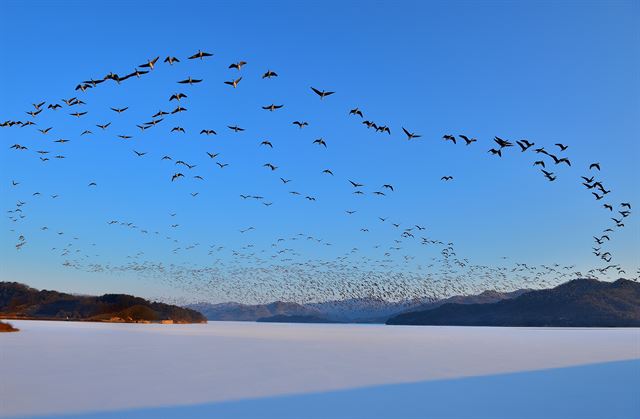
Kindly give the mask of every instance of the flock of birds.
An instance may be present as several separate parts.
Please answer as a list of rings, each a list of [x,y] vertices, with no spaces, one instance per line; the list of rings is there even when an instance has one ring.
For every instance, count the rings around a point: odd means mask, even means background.
[[[223,295],[228,299],[261,302],[276,300],[298,301],[369,298],[398,301],[429,297],[435,299],[455,294],[469,294],[487,289],[510,290],[520,287],[547,287],[572,278],[612,274],[620,276],[627,274],[620,265],[613,263],[614,256],[606,247],[615,231],[625,226],[625,219],[631,215],[632,205],[628,202],[615,202],[609,199],[610,190],[599,177],[601,165],[595,162],[584,168],[581,182],[614,223],[594,236],[593,254],[607,264],[581,273],[574,266],[548,265],[531,266],[523,263],[499,267],[473,264],[466,258],[458,257],[453,243],[435,239],[425,234],[426,226],[418,222],[392,222],[386,217],[378,217],[378,223],[389,224],[398,233],[392,243],[372,245],[382,253],[379,259],[360,254],[360,249],[354,248],[332,259],[305,258],[299,245],[303,242],[315,246],[333,246],[329,240],[302,232],[292,236],[274,238],[266,248],[260,249],[250,242],[240,248],[230,248],[222,244],[187,243],[171,234],[181,227],[176,213],[167,211],[171,220],[166,232],[126,220],[107,220],[107,225],[164,238],[173,244],[172,254],[205,248],[213,263],[203,267],[157,262],[146,259],[144,251],[129,255],[130,262],[121,265],[95,261],[95,242],[80,246],[81,239],[75,234],[64,244],[52,248],[63,260],[63,266],[93,272],[134,272],[139,275],[163,279],[193,295]],[[62,113],[76,119],[79,138],[90,137],[96,132],[111,132],[113,121],[91,121],[87,103],[92,91],[107,82],[123,86],[167,66],[181,65],[182,59],[168,55],[161,63],[159,56],[146,61],[129,73],[121,75],[111,72],[102,77],[84,80],[76,85],[74,96],[57,101],[38,101],[18,119],[6,120],[0,126],[7,129],[34,129],[34,133],[50,138],[56,131],[55,127],[39,125],[41,112]],[[550,182],[557,181],[562,171],[574,166],[566,152],[570,146],[558,142],[548,149],[525,139],[513,141],[495,136],[487,153],[496,158],[506,158],[513,150],[536,155],[532,167],[540,170],[541,175]],[[157,130],[171,122],[168,131],[174,135],[192,131],[179,123],[180,114],[186,112],[192,89],[167,94],[172,110],[149,112],[149,119],[112,135],[122,141],[134,141],[137,136],[130,131]],[[184,181],[204,182],[207,173],[198,172],[204,165],[165,155],[155,156],[172,168],[165,174],[169,185]],[[56,146],[55,152],[36,139],[36,145],[14,143],[8,147],[14,152],[30,155],[44,163],[67,158],[65,148],[71,139],[51,139]],[[408,141],[420,141],[423,135],[403,125],[398,129],[367,119],[359,107],[345,111],[345,115],[375,133],[391,136],[397,131]],[[20,225],[27,220],[28,204],[42,193],[36,191],[20,199],[7,211],[8,219],[16,226],[10,230],[17,235],[16,249],[21,250],[29,243],[25,234],[18,231]],[[344,185],[355,195],[386,196],[395,192],[394,184],[385,183],[372,190],[367,189],[365,180],[345,178]],[[415,256],[403,252],[407,241],[439,249],[434,257],[415,260]],[[246,61],[238,61],[227,66],[234,74],[222,83],[232,89],[241,88]],[[482,142],[470,135],[444,134],[441,141],[478,148]],[[221,153],[207,151],[201,158],[211,161],[222,171],[232,163],[220,159]],[[194,89],[205,80],[189,75],[176,81],[177,85]],[[324,102],[331,102],[333,91],[310,87],[308,92]],[[319,198],[311,193],[291,188],[287,193],[313,203]],[[242,193],[240,199],[260,202],[267,208],[274,204],[263,196]],[[186,60],[206,62],[214,57],[212,53],[199,50]],[[311,140],[311,145],[325,150],[332,145],[322,137]],[[270,103],[261,107],[265,112],[279,112],[285,104]],[[263,163],[264,171],[281,173],[281,168],[272,161]],[[129,111],[129,106],[109,106],[115,117]],[[311,124],[305,119],[290,122],[296,129],[303,130]],[[204,136],[219,135],[217,130],[207,127],[195,131]],[[236,124],[225,126],[230,133],[239,134],[246,129]],[[152,158],[147,151],[132,149],[134,158]],[[264,139],[257,145],[262,148],[274,149],[273,140]],[[268,70],[260,77],[266,80],[279,77],[275,71]],[[277,182],[287,188],[292,179],[278,175]],[[335,177],[334,169],[324,168],[320,175]],[[454,182],[454,175],[446,174],[439,179],[443,182]],[[253,225],[239,230],[238,234],[247,234],[256,229]],[[418,263],[416,273],[402,267]],[[98,182],[87,179],[87,187],[97,188]],[[20,188],[21,181],[11,180],[11,188]],[[347,209],[346,216],[353,216],[357,210]],[[362,233],[368,233],[370,226],[359,228]],[[189,194],[195,199],[200,193],[196,190]],[[64,231],[57,231],[57,236],[66,237]],[[50,226],[41,226],[39,230],[48,231]],[[56,199],[60,194],[52,193],[49,198]],[[228,257],[222,257],[219,252],[228,252]]]

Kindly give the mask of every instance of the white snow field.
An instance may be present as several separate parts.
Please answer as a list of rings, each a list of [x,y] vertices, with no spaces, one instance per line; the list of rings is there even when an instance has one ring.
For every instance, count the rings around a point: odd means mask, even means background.
[[[241,322],[211,322],[207,324],[181,325],[91,323],[42,321],[11,321],[21,332],[0,334],[0,417],[57,416],[132,418],[193,417],[275,418],[286,417],[377,417],[569,417],[592,418],[640,417],[640,329],[589,329],[426,327],[370,325],[285,324]]]

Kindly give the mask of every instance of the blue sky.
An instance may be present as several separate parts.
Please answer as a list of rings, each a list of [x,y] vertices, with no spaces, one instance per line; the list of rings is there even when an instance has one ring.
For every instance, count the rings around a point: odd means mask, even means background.
[[[427,237],[455,243],[457,255],[479,265],[500,265],[507,259],[530,264],[568,264],[583,270],[606,265],[591,253],[592,236],[611,226],[610,215],[579,182],[592,162],[601,162],[603,172],[595,174],[611,191],[609,201],[638,203],[640,111],[638,2],[313,2],[303,6],[294,2],[138,2],[10,2],[5,2],[0,31],[2,50],[0,120],[26,119],[33,103],[77,96],[86,101],[87,116],[77,119],[67,115],[76,109],[46,110],[35,119],[37,127],[3,128],[0,154],[2,210],[13,210],[17,201],[26,201],[22,221],[3,220],[1,279],[76,292],[131,292],[146,296],[193,295],[193,289],[177,290],[174,282],[143,279],[137,271],[91,273],[62,266],[60,249],[72,242],[85,263],[123,265],[134,259],[186,266],[249,264],[230,253],[248,244],[267,255],[275,239],[300,233],[323,239],[333,246],[299,244],[297,260],[316,258],[331,261],[357,247],[359,257],[384,258],[373,245],[390,246],[399,234],[388,222],[425,225]],[[495,135],[511,140],[526,139],[571,159],[572,168],[551,164],[559,180],[549,183],[532,164],[541,156],[511,148],[502,159],[487,154]],[[633,213],[606,248],[631,277],[637,271],[640,233]],[[182,60],[173,66],[159,63],[153,73],[117,85],[109,81],[84,93],[72,90],[80,81],[114,72],[127,73],[150,58],[171,55]],[[176,108],[169,96],[178,91],[190,96],[181,103],[189,111],[167,117],[161,124],[142,133],[134,126],[150,120],[154,112]],[[402,253],[416,258],[393,269],[416,271],[416,266],[432,257],[417,240],[404,242]],[[373,133],[347,112],[357,105],[370,120],[391,126],[392,135]],[[442,134],[465,134],[479,141],[468,147],[441,140]],[[108,220],[127,221],[157,234],[142,235],[124,227],[107,225]],[[33,149],[65,154],[67,159],[41,163]],[[192,171],[159,159],[166,154],[198,166]],[[366,196],[355,196],[347,178],[365,184]],[[183,86],[175,82],[189,76],[205,79],[199,86]],[[185,60],[198,49],[215,53],[207,60]],[[310,86],[338,92],[320,102]],[[396,189],[382,198],[370,194],[388,182]],[[272,206],[238,198],[240,194],[262,195]],[[177,171],[206,178],[169,182]],[[409,143],[400,130],[403,126],[423,136]],[[230,165],[220,170],[205,152],[221,152],[218,160]],[[226,246],[213,260],[206,250],[213,244]],[[236,90],[222,83],[240,75],[244,78]],[[291,125],[292,120],[308,120],[311,126],[301,131]],[[249,62],[240,72],[226,68],[240,59]],[[287,193],[293,190],[318,198],[314,203]],[[259,77],[269,68],[280,76],[266,81]],[[24,153],[7,148],[16,142],[30,147]],[[285,107],[273,113],[259,108],[274,103]],[[236,135],[224,127],[236,124],[247,130]],[[28,242],[19,252],[14,249],[20,234]],[[319,136],[328,143],[327,150],[311,143]],[[203,128],[216,129],[218,136],[198,135]],[[119,116],[108,108],[126,106],[130,109]],[[280,167],[273,173],[261,166],[268,161]],[[186,134],[169,133],[173,126],[184,126]],[[257,145],[266,138],[274,144],[273,150]],[[564,154],[552,144],[559,142],[570,146]],[[129,142],[116,138],[117,133],[135,136]],[[51,141],[60,137],[72,140],[62,146]],[[94,124],[110,122],[109,130],[102,131]],[[443,175],[454,175],[452,183],[439,181]],[[46,136],[34,129],[53,126]],[[241,235],[238,230],[251,226],[256,230]],[[85,129],[92,129],[93,136],[78,136]],[[294,179],[284,186],[278,177]],[[336,176],[320,174],[328,167]],[[148,153],[139,159],[132,150]],[[385,225],[376,217],[389,217]]]

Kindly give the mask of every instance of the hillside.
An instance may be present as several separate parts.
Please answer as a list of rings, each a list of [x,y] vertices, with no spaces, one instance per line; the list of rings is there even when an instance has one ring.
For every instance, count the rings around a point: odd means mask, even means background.
[[[0,282],[0,317],[22,319],[84,320],[89,321],[134,322],[159,322],[192,323],[206,322],[206,318],[196,311],[172,305],[156,302],[150,302],[145,299],[124,294],[107,294],[100,296],[80,296],[45,290],[38,290],[16,282]]]
[[[446,304],[433,309],[404,313],[389,319],[386,324],[395,325],[440,325],[485,326],[582,327],[640,327],[640,284],[624,279],[620,279],[612,283],[599,281],[594,279],[575,279],[551,289],[531,291],[514,298],[487,304]]]

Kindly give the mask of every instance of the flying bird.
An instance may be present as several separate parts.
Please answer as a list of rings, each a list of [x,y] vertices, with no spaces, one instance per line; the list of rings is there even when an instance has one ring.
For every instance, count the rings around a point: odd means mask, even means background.
[[[264,106],[263,105],[262,109],[271,111],[272,112],[283,107],[283,105],[279,105],[271,104],[272,105]]]
[[[188,78],[177,82],[180,84],[187,84],[191,85],[195,84],[200,83],[204,80],[200,79],[193,79],[190,75]]]
[[[157,57],[151,60],[147,60],[147,63],[140,65],[140,67],[144,68],[148,68],[151,70],[153,70],[156,62],[158,61],[159,57],[158,55]]]
[[[242,77],[240,77],[237,79],[229,81],[226,81],[223,83],[231,86],[236,89],[239,83],[242,79]]]
[[[402,129],[406,135],[408,140],[412,140],[412,139],[421,137],[422,136],[415,133],[410,132],[406,129],[403,126]]]
[[[262,79],[276,77],[278,76],[278,74],[270,70],[269,70],[262,75]]]
[[[319,90],[313,87],[311,87],[311,90],[317,94],[317,95],[320,96],[321,101],[325,97],[329,96],[335,93],[336,92],[322,90],[322,91]]]
[[[201,60],[206,57],[210,57],[214,54],[205,52],[198,50],[198,52],[187,58],[190,59],[199,59]]]
[[[240,61],[236,63],[232,63],[228,68],[230,69],[234,69],[241,70],[242,67],[248,63],[244,61]]]

